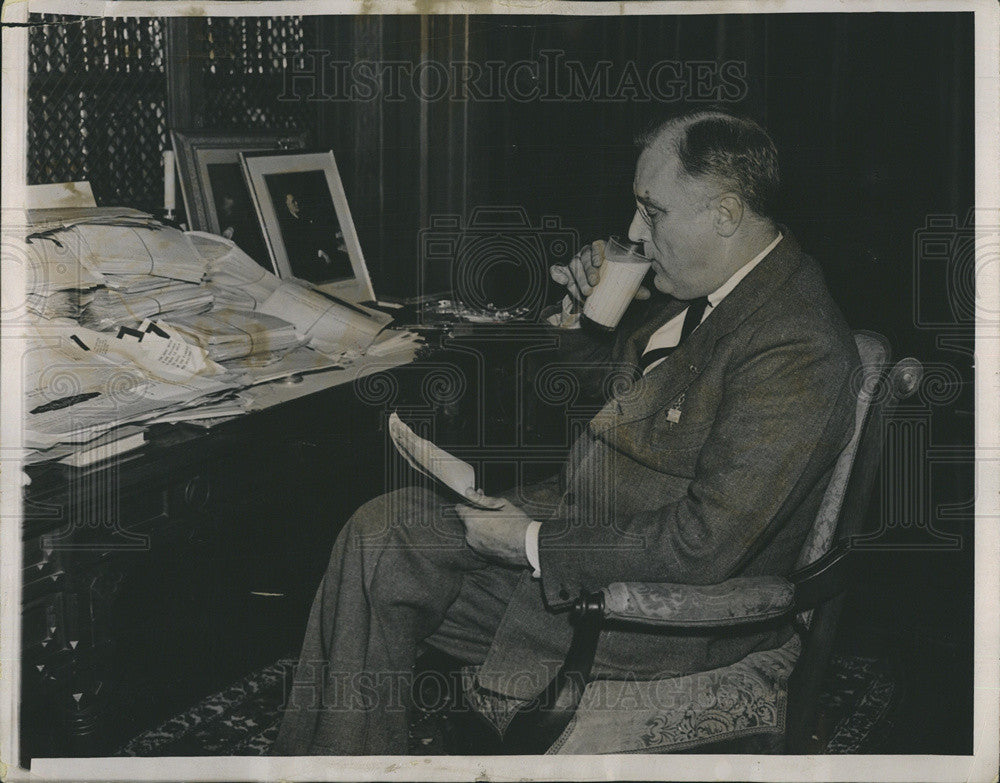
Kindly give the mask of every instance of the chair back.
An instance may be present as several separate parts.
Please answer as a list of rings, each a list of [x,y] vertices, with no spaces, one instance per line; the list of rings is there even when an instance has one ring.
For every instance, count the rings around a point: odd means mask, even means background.
[[[871,450],[872,435],[877,436],[879,428],[869,426],[874,403],[884,385],[890,358],[890,346],[883,336],[869,332],[856,332],[854,336],[861,361],[860,373],[850,381],[857,387],[857,403],[853,436],[842,452],[835,466],[820,506],[815,523],[804,543],[795,566],[796,571],[813,563],[829,552],[835,539],[845,533],[840,524],[841,520],[854,517],[843,512],[852,511],[867,497],[865,482],[852,481],[856,460],[860,453],[863,463]]]
[[[923,369],[918,360],[906,358],[891,367],[891,348],[883,336],[859,330],[855,337],[862,364],[859,375],[854,379],[858,392],[854,435],[836,464],[814,525],[800,552],[796,570],[805,573],[824,567],[832,585],[845,578],[847,562],[833,560],[848,549],[852,538],[862,531],[874,481],[881,464],[884,419],[890,415],[899,400],[912,394],[921,380]],[[790,681],[786,742],[788,752],[797,753],[811,752],[808,733],[814,721],[816,702],[831,654],[836,630],[843,604],[843,594],[836,594],[797,616],[800,624],[808,630],[800,657]],[[827,568],[821,561],[833,561]],[[841,551],[831,556],[835,546]]]

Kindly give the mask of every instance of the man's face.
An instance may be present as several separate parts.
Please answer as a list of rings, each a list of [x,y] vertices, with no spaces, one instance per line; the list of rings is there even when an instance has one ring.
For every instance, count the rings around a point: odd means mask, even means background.
[[[682,175],[676,154],[665,144],[656,144],[643,151],[637,164],[634,186],[638,206],[629,230],[629,239],[642,243],[645,255],[651,259],[655,275],[654,284],[660,291],[684,300],[705,296],[720,287],[729,276],[718,262],[720,238],[715,227],[715,213],[709,183]]]

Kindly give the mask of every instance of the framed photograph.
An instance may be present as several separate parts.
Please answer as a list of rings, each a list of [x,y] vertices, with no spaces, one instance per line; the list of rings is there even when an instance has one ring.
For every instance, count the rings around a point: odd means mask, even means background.
[[[181,182],[181,190],[188,222],[191,229],[220,234],[232,240],[245,252],[270,271],[274,271],[261,228],[243,176],[239,154],[244,152],[304,149],[305,134],[249,133],[174,130],[171,134]]]
[[[322,290],[354,302],[373,300],[375,297],[333,153],[329,151],[320,153],[287,154],[241,153],[240,157],[274,268],[279,277],[292,277],[307,281]]]

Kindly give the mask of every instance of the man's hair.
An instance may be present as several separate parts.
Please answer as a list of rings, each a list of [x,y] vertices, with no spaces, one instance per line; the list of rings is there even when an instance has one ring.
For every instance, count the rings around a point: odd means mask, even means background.
[[[727,189],[739,194],[751,210],[762,217],[772,218],[780,184],[780,175],[775,145],[764,129],[752,120],[719,110],[699,110],[676,116],[658,124],[636,138],[637,144],[643,151],[662,138],[670,139],[683,171],[690,177],[711,177]]]

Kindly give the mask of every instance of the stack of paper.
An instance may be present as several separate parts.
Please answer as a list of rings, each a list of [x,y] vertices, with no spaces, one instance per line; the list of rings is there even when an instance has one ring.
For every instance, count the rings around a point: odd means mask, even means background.
[[[344,301],[294,282],[283,282],[255,262],[232,243],[210,234],[192,233],[190,237],[193,245],[207,260],[208,287],[213,291],[217,308],[252,310],[277,317],[293,324],[300,337],[312,348],[327,355],[338,355],[346,351],[364,351],[392,318],[386,314]]]
[[[30,312],[42,318],[48,319],[59,318],[78,318],[82,311],[93,297],[93,291],[67,289],[54,291],[47,294],[32,292],[27,292],[26,303],[27,307]]]
[[[239,374],[242,385],[248,387],[296,376],[302,376],[317,372],[335,369],[343,369],[346,363],[339,358],[333,358],[302,346],[294,350],[283,354],[257,354],[226,361],[223,366],[228,370]]]
[[[158,324],[169,332],[174,333],[191,343],[200,346],[206,350],[210,358],[217,362],[254,355],[281,353],[302,344],[293,326],[282,319],[263,313],[232,309],[219,309],[205,314],[180,318],[172,317],[167,320],[158,320]]]
[[[282,282],[260,307],[261,311],[284,319],[293,324],[300,335],[315,350],[328,355],[336,355],[345,351],[364,351],[391,320],[389,315],[347,302],[335,300],[331,297],[292,282]]]
[[[96,224],[112,223],[119,225],[130,225],[141,226],[158,224],[150,214],[133,208],[123,207],[88,207],[29,208],[27,212],[29,223],[35,232],[48,231],[55,229],[68,228],[81,223]]]
[[[32,330],[32,346],[24,355],[25,410],[26,414],[24,441],[27,448],[46,449],[61,443],[84,443],[120,424],[146,420],[155,415],[197,403],[207,397],[229,392],[234,386],[234,377],[208,358],[203,351],[182,341],[150,331],[123,329],[116,335],[91,331],[70,320],[49,321]]]
[[[418,347],[414,332],[383,332],[391,317],[294,282],[279,280],[229,241],[213,235],[181,232],[156,223],[148,215],[132,210],[83,209],[32,213],[32,233],[22,240],[28,286],[27,308],[36,318],[31,320],[32,339],[25,357],[25,445],[32,450],[28,461],[65,457],[73,450],[86,450],[69,461],[80,466],[142,444],[142,438],[118,428],[153,421],[221,421],[246,409],[246,401],[232,399],[238,390],[281,378],[343,367],[368,354],[375,362]]]
[[[124,294],[134,294],[150,292],[178,284],[172,278],[149,275],[126,275],[108,274],[103,276],[106,287]]]
[[[129,225],[81,223],[68,230],[69,236],[59,240],[74,245],[81,264],[88,269],[102,274],[135,275],[152,275],[199,284],[205,273],[205,263],[188,237],[177,229],[164,226],[149,226],[137,227]]]
[[[216,308],[223,309],[257,310],[280,285],[279,279],[258,264],[232,242],[222,237],[198,232],[192,232],[188,234],[193,245],[206,262],[207,285],[212,290]]]
[[[95,289],[104,283],[104,277],[83,268],[75,257],[70,254],[65,246],[49,237],[37,237],[30,239],[10,239],[18,246],[9,254],[11,259],[23,258],[26,283],[27,305],[29,311],[44,318],[68,317],[75,318],[90,299]]]
[[[84,309],[79,318],[81,324],[99,330],[109,330],[119,326],[133,326],[145,319],[158,315],[180,318],[205,312],[211,309],[213,302],[212,293],[207,287],[178,282],[174,282],[144,293],[126,293],[108,288],[97,289],[93,299]]]
[[[207,266],[190,238],[179,230],[159,224],[147,215],[127,211],[55,210],[24,240],[29,273],[28,306],[33,313],[47,319],[66,317],[77,318],[85,325],[105,331],[120,326],[134,326],[149,316],[166,313],[181,317],[208,311],[213,305],[212,291],[201,285]]]

